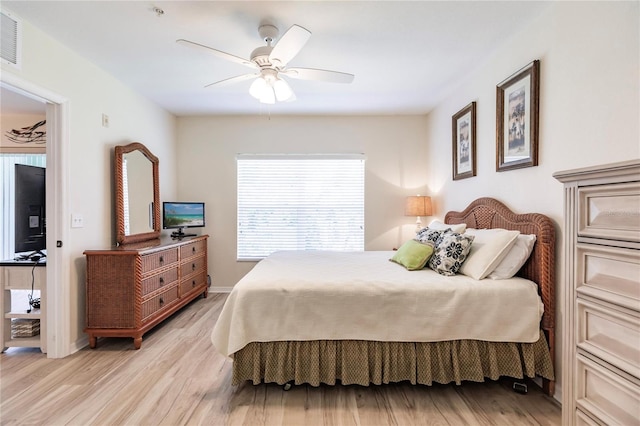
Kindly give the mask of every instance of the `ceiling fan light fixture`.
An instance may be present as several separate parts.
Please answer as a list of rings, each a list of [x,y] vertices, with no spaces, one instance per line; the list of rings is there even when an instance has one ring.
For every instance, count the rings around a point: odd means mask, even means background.
[[[274,104],[276,97],[272,85],[262,76],[257,78],[256,78],[250,87],[249,92],[251,96],[257,99],[262,103],[269,104]]]
[[[264,92],[267,90],[268,86],[267,82],[261,77],[257,77],[251,85],[249,89],[249,91],[250,95],[259,100],[260,100]]]
[[[273,85],[273,91],[274,89],[276,99],[280,102],[283,102],[292,100],[293,92],[288,83],[284,80],[278,78]]]
[[[260,99],[259,99],[261,103],[270,104],[275,104],[275,94],[273,89],[271,86],[267,85],[263,91],[261,96]]]

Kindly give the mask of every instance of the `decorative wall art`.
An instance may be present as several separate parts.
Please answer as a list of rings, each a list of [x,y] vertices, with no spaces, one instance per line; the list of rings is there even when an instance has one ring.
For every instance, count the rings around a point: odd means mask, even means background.
[[[11,142],[17,144],[35,144],[42,145],[46,143],[46,120],[42,120],[34,124],[34,125],[6,131],[5,134],[6,139]]]
[[[472,102],[452,116],[452,138],[453,180],[457,180],[475,176],[476,174],[476,102]]]
[[[535,60],[502,82],[497,85],[496,170],[503,171],[534,166],[538,166],[538,126],[539,104],[539,60]]]

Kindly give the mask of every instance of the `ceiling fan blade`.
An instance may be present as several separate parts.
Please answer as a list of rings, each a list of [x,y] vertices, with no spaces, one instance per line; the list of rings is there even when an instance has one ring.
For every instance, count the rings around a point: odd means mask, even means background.
[[[304,80],[313,80],[336,83],[352,83],[355,77],[353,74],[327,70],[306,68],[290,68],[279,72],[289,77]]]
[[[213,54],[223,59],[238,63],[247,66],[251,68],[259,68],[256,64],[249,60],[212,48],[198,43],[183,39],[179,39],[175,41],[181,45],[200,50]]]
[[[225,79],[205,85],[205,87],[209,87],[215,85],[221,87],[248,80],[258,77],[261,74],[258,73],[254,74],[246,74],[233,77]]]
[[[311,36],[311,32],[304,28],[297,25],[292,25],[278,41],[269,55],[269,59],[273,64],[276,60],[283,68],[292,59],[296,56]]]

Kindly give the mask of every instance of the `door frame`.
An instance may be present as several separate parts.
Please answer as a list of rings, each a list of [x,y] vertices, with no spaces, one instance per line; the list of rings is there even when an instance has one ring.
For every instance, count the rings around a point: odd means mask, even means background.
[[[46,104],[46,114],[47,126],[46,147],[47,171],[46,176],[47,258],[45,315],[46,321],[45,346],[48,358],[63,358],[72,352],[70,338],[71,317],[70,306],[70,256],[67,242],[69,241],[69,225],[65,219],[69,217],[68,200],[69,174],[68,160],[69,150],[69,102],[66,97],[34,84],[3,69],[0,75],[0,85],[25,96]]]

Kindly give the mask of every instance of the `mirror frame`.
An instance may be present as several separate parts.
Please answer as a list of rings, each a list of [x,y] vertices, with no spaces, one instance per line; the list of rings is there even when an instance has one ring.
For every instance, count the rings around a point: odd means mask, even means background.
[[[128,244],[160,238],[160,212],[159,179],[159,159],[154,155],[141,143],[134,142],[127,145],[115,147],[114,169],[115,173],[115,204],[116,226],[116,240],[119,245]],[[153,231],[135,234],[125,235],[124,198],[124,192],[122,175],[123,165],[123,155],[134,151],[139,151],[152,163],[153,195]]]

